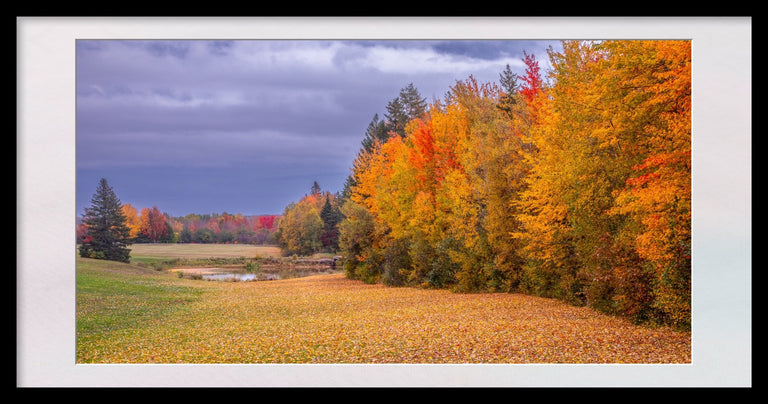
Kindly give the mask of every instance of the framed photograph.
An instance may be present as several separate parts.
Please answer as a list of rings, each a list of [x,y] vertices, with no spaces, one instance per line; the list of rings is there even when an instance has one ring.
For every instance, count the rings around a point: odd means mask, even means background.
[[[548,17],[18,17],[17,22],[17,387],[751,387],[751,18]]]

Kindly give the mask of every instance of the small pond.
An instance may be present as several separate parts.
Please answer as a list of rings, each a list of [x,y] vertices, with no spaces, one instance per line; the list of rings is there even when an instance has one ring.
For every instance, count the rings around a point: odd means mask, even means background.
[[[257,274],[251,273],[219,273],[215,274],[210,274],[202,275],[203,280],[224,281],[244,281],[267,280],[273,280],[280,279],[280,276],[276,274],[265,274],[260,277],[257,277]]]
[[[245,266],[206,267],[188,268],[177,268],[172,270],[178,273],[179,277],[201,280],[239,282],[278,280],[323,274],[335,273],[337,270],[329,265],[322,263],[319,265],[304,265],[293,263],[279,265],[260,265],[258,271],[254,272],[249,272]]]

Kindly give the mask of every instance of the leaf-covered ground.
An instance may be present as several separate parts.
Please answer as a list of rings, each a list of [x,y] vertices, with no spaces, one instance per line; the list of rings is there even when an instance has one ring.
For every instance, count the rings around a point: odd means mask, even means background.
[[[521,363],[691,363],[691,335],[663,328],[655,329],[636,326],[622,319],[606,316],[587,308],[573,307],[556,300],[513,294],[458,294],[443,290],[428,290],[370,285],[346,279],[341,273],[275,281],[251,282],[214,282],[177,279],[166,273],[144,273],[106,272],[88,260],[78,259],[78,320],[77,363],[84,363]]]

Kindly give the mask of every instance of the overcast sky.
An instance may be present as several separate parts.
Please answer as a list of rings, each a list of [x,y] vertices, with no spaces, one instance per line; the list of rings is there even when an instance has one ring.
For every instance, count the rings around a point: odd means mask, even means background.
[[[96,189],[100,178],[106,178],[122,202],[141,208],[154,206],[174,216],[209,213],[280,214],[288,203],[298,201],[316,180],[323,190],[341,191],[366,129],[375,114],[383,118],[386,104],[398,95],[400,89],[412,83],[426,100],[442,99],[453,84],[472,75],[482,82],[496,82],[507,63],[517,73],[523,73],[523,51],[536,56],[544,70],[548,68],[546,49],[560,43],[540,41],[365,41],[269,40],[199,41],[78,40],[76,60],[77,114],[76,118],[77,212],[82,215]]]

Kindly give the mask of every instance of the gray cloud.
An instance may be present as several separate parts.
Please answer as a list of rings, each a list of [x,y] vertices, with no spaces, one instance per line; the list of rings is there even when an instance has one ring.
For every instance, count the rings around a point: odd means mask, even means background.
[[[88,204],[98,173],[118,178],[132,198],[149,201],[174,214],[187,214],[197,200],[201,213],[213,209],[214,196],[188,193],[181,188],[183,184],[217,184],[214,194],[221,195],[221,209],[238,210],[242,213],[280,213],[288,195],[303,196],[309,183],[322,177],[328,190],[339,191],[373,114],[383,115],[386,104],[411,82],[429,101],[443,97],[452,85],[472,74],[481,81],[496,81],[506,64],[522,72],[522,50],[539,55],[545,48],[544,43],[522,43],[505,41],[265,41],[144,41],[78,40],[77,45],[77,127],[78,211]],[[221,184],[245,184],[257,188],[270,187],[274,196],[224,189]],[[139,172],[152,177],[143,179]],[[138,195],[143,188],[148,195]]]

